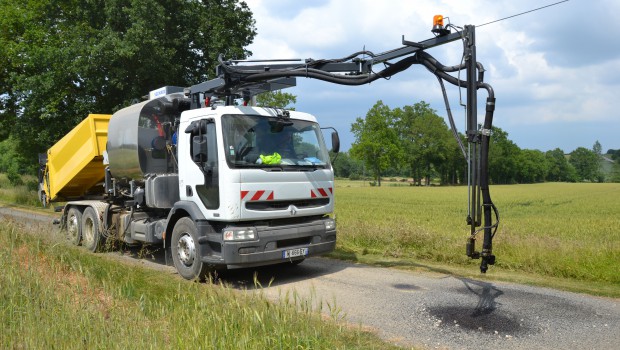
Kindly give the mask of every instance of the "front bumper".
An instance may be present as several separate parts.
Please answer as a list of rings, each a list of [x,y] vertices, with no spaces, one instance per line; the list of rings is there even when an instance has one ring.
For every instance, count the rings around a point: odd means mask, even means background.
[[[221,266],[225,265],[230,268],[248,267],[273,264],[301,259],[330,252],[335,249],[336,239],[336,230],[326,230],[324,217],[319,219],[310,219],[306,222],[291,224],[285,224],[270,226],[255,225],[258,239],[249,241],[223,241],[221,233],[210,232],[209,228],[204,225],[198,224],[199,233],[204,233],[199,240],[202,257],[202,261],[209,264]],[[287,259],[283,259],[283,251],[296,248],[308,248],[308,255]]]

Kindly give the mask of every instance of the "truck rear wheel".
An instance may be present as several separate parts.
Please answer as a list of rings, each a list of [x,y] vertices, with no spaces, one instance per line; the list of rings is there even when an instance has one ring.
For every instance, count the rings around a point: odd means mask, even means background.
[[[82,215],[82,231],[82,245],[90,251],[95,252],[99,249],[101,241],[100,225],[99,222],[98,215],[95,209],[91,207],[87,207]]]
[[[70,207],[67,213],[66,220],[66,237],[67,241],[74,245],[78,245],[82,238],[82,214],[80,210],[75,207]]]
[[[210,271],[209,265],[201,261],[202,256],[200,248],[198,244],[198,235],[196,225],[189,217],[180,218],[175,225],[172,233],[171,242],[171,251],[174,264],[179,274],[184,278],[188,280],[192,280],[197,279],[203,282]]]

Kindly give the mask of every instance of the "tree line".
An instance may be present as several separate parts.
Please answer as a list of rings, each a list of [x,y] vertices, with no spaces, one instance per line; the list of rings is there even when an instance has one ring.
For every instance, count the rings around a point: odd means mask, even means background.
[[[252,13],[245,2],[237,0],[98,0],[88,1],[66,0],[38,0],[18,1],[0,0],[0,124],[0,148],[6,152],[0,155],[0,170],[15,173],[33,172],[36,167],[37,154],[44,152],[90,113],[110,114],[138,101],[150,91],[167,85],[190,86],[214,77],[218,55],[223,54],[227,58],[242,59],[251,54],[246,48],[253,40],[256,34]]]
[[[334,166],[337,176],[355,179],[370,177],[374,179],[373,183],[381,186],[381,177],[400,177],[413,178],[415,185],[428,184],[434,181],[441,184],[452,185],[467,183],[466,174],[467,163],[455,137],[443,119],[424,101],[401,108],[391,109],[379,100],[368,112],[364,118],[357,118],[350,128],[355,140],[349,152],[340,155]],[[608,149],[606,158],[602,153],[602,147],[597,140],[592,148],[579,147],[568,154],[559,148],[545,152],[539,150],[521,149],[508,138],[508,133],[500,128],[494,126],[491,131],[491,141],[489,153],[489,173],[490,181],[495,184],[533,183],[551,181],[574,182],[584,181],[593,182],[620,182],[620,150]],[[462,143],[467,144],[464,134],[457,134]]]

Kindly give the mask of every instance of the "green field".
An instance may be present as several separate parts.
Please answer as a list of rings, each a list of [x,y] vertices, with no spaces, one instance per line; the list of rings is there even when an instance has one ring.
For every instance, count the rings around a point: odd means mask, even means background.
[[[500,226],[494,241],[494,251],[498,262],[490,268],[488,275],[508,279],[603,295],[620,297],[620,184],[587,184],[545,183],[547,184],[491,186],[491,192],[494,202],[500,210]],[[393,266],[450,270],[475,276],[479,262],[465,257],[465,242],[469,235],[469,228],[466,224],[467,187],[413,187],[387,182],[380,188],[370,186],[366,183],[336,180],[336,215],[339,235],[336,256],[357,261]]]

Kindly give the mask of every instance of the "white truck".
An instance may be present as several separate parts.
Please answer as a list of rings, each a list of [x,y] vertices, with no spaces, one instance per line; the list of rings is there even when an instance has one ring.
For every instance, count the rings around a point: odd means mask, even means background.
[[[90,175],[96,179],[72,196],[46,191],[60,181],[65,174],[52,166],[65,156],[61,150],[48,152],[42,186],[47,198],[54,200],[69,200],[64,207],[61,223],[66,226],[68,238],[74,243],[95,251],[101,248],[105,239],[117,238],[127,243],[165,244],[180,275],[187,279],[203,278],[212,269],[254,266],[286,262],[298,263],[307,257],[332,251],[336,242],[335,220],[330,216],[334,208],[334,176],[322,132],[314,116],[300,112],[263,107],[211,105],[205,108],[189,109],[191,101],[182,93],[166,93],[161,96],[123,109],[113,114],[109,121],[103,159],[94,156],[93,161],[107,165],[102,173]],[[77,137],[71,134],[59,142],[64,150],[77,150],[87,137]],[[71,187],[87,168],[80,172],[74,162],[62,162],[70,177],[66,187]],[[337,134],[332,135],[336,149],[339,143]],[[94,194],[93,187],[100,187],[103,191]],[[167,87],[163,90],[175,91],[180,89]]]

